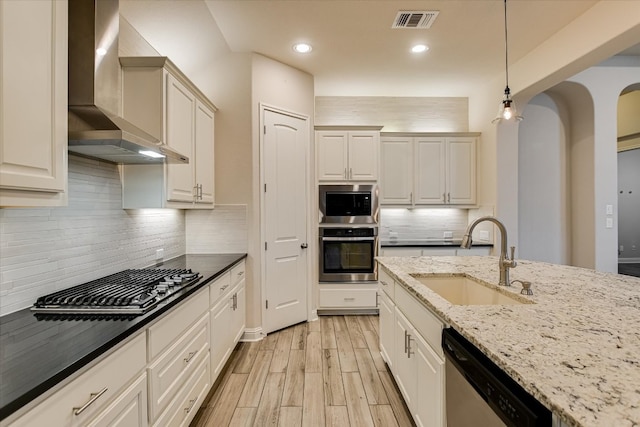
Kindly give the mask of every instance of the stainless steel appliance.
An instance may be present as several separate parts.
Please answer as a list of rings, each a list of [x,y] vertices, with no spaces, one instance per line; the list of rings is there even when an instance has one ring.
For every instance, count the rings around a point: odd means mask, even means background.
[[[319,230],[320,249],[319,254],[319,282],[364,282],[377,280],[377,264],[375,260],[378,249],[378,227],[350,227],[330,228],[324,227]]]
[[[319,204],[320,224],[377,224],[379,219],[378,185],[373,184],[356,184],[352,185],[319,185]]]
[[[68,150],[75,153],[121,164],[148,164],[169,162],[176,163],[189,163],[188,157],[176,151],[123,118],[119,115],[122,101],[121,68],[118,52],[119,14],[119,0],[76,0],[69,2],[68,11],[69,46],[68,44],[69,72],[69,115]]]
[[[130,269],[53,293],[38,298],[31,310],[37,313],[81,315],[91,315],[98,314],[103,315],[126,316],[142,314],[150,310],[163,301],[171,297],[176,293],[198,282],[202,276],[198,273],[187,269]]]
[[[448,427],[504,426],[515,427],[525,426],[530,427],[552,426],[552,413],[511,378],[472,344],[453,329],[449,328],[443,331],[442,343],[446,358],[445,364],[446,386],[446,414]]]

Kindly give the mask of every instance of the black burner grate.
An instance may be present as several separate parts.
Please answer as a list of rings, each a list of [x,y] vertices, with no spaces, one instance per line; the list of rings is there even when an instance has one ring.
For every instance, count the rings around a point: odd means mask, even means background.
[[[172,291],[181,289],[197,281],[201,276],[197,273],[184,269],[130,269],[63,290],[39,297],[34,305],[33,311],[50,312],[58,311],[62,313],[93,312],[108,313],[112,312],[125,311],[133,313],[142,313],[170,295],[171,291],[158,292],[158,284],[168,282],[173,286]]]

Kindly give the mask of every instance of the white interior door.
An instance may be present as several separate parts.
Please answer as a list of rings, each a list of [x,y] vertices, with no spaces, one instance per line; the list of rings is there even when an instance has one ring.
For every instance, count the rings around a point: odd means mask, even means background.
[[[309,139],[308,124],[306,120],[269,110],[264,110],[263,161],[264,195],[265,276],[264,332],[268,333],[302,321],[307,320],[307,293],[308,289],[307,260],[307,203],[306,180],[307,172],[306,149]]]

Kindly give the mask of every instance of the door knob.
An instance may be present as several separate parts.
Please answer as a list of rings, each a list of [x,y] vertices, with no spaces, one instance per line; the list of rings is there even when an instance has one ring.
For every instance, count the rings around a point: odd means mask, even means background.
[[[306,243],[302,243],[300,247],[303,249],[304,249],[308,248],[308,244]]]

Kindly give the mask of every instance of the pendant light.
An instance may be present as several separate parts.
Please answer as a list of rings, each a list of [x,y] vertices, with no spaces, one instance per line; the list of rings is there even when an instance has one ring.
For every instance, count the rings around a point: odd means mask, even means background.
[[[508,80],[509,76],[508,69],[508,39],[507,16],[507,0],[504,0],[504,18],[505,40],[505,64],[506,86],[504,92],[504,97],[499,106],[498,113],[495,119],[492,120],[492,123],[498,123],[504,120],[509,120],[514,119],[518,121],[522,120],[524,118],[518,115],[515,103],[512,99],[511,96]]]

